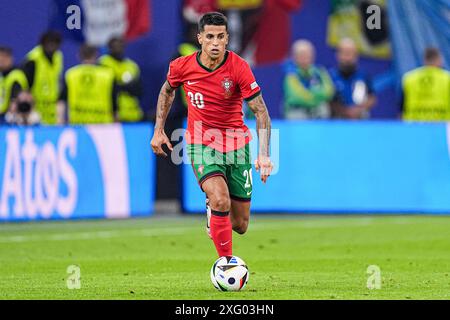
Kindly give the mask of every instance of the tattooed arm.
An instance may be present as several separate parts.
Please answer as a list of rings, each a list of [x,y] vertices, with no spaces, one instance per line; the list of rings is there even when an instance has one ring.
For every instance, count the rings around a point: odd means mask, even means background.
[[[172,152],[173,148],[167,136],[164,131],[164,128],[167,117],[175,97],[175,88],[172,88],[167,81],[163,85],[160,91],[157,104],[157,108],[155,125],[153,137],[151,141],[151,146],[154,153],[161,156],[167,156],[162,147],[165,143]]]
[[[257,131],[259,143],[259,147],[258,158],[255,163],[257,172],[261,169],[260,176],[261,174],[261,180],[265,183],[272,170],[273,166],[270,160],[269,144],[270,140],[271,130],[271,120],[265,103],[263,99],[262,95],[260,95],[248,102],[248,105],[255,115],[257,123]]]

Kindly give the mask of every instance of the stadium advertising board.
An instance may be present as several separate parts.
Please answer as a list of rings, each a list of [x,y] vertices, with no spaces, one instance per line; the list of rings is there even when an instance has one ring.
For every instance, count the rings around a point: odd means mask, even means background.
[[[273,129],[279,129],[279,139],[272,139],[272,158],[276,156],[279,161],[277,169],[265,185],[260,180],[258,174],[253,167],[253,184],[252,212],[337,213],[450,213],[450,166],[448,129],[446,123],[411,123],[370,121],[354,122],[327,121],[319,122],[293,122],[273,121]],[[204,212],[204,198],[189,164],[183,166],[183,207],[188,212]],[[253,159],[256,154],[256,134],[251,147]]]
[[[153,212],[154,184],[154,157],[150,152],[148,144],[152,130],[149,125],[109,125],[107,126],[21,128],[0,128],[0,221],[85,218],[120,218],[139,215],[149,215]]]

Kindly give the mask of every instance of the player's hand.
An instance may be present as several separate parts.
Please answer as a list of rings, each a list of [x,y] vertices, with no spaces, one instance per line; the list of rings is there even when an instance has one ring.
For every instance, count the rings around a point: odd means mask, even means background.
[[[153,137],[151,141],[151,146],[153,151],[156,155],[161,156],[167,157],[167,155],[162,148],[162,147],[165,143],[171,152],[172,150],[173,152],[173,148],[171,143],[167,136],[163,130],[155,130]]]
[[[255,167],[256,171],[260,171],[261,169],[260,175],[262,183],[266,183],[267,179],[270,175],[272,171],[273,167],[273,165],[269,157],[260,155],[256,161],[255,162]]]

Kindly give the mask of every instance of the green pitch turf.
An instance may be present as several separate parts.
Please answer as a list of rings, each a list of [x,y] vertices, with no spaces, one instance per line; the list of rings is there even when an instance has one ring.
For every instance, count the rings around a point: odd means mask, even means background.
[[[234,234],[234,253],[244,259],[249,266],[251,273],[248,285],[243,292],[219,292],[210,284],[209,271],[216,257],[212,241],[205,234],[203,217],[153,218],[107,221],[103,220],[46,222],[15,224],[0,224],[0,299],[450,299],[450,217],[432,216],[253,216],[248,233],[242,236]],[[368,290],[367,285],[367,267],[374,264],[381,269],[381,289]],[[68,265],[79,265],[81,274],[81,288],[69,290],[67,286]]]

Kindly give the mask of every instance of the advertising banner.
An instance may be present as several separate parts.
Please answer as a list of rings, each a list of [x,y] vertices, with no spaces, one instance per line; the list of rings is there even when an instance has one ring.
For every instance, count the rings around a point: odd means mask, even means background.
[[[152,130],[149,125],[123,125],[116,124],[104,126],[22,128],[6,127],[0,128],[0,221],[85,218],[122,218],[139,215],[149,215],[153,212],[154,190],[154,159],[149,146]]]
[[[271,159],[275,164],[275,172],[264,185],[253,167],[252,212],[332,213],[450,213],[450,162],[449,149],[450,131],[445,123],[415,123],[363,121],[359,122],[329,121],[316,122],[312,121],[273,121],[273,129],[276,134],[272,133]],[[183,166],[183,200],[184,209],[189,212],[205,212],[205,195],[201,192],[189,162]],[[256,133],[252,145],[252,158],[256,158]]]

